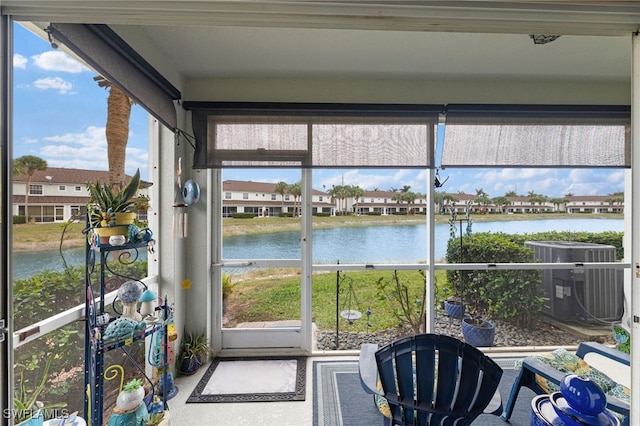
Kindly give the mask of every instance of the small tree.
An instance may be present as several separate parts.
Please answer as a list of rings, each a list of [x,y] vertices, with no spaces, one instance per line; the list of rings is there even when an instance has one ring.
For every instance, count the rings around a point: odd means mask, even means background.
[[[14,160],[13,167],[13,173],[17,176],[25,176],[25,219],[26,223],[29,223],[28,208],[28,204],[31,181],[36,171],[42,171],[46,170],[48,166],[46,161],[40,157],[29,155],[25,155]]]
[[[382,277],[377,281],[378,297],[381,300],[386,301],[401,326],[409,326],[415,335],[424,331],[424,326],[426,319],[425,303],[426,297],[426,288],[424,271],[420,270],[421,283],[419,293],[412,293],[406,283],[401,281],[398,271],[393,271],[392,279],[386,279]]]

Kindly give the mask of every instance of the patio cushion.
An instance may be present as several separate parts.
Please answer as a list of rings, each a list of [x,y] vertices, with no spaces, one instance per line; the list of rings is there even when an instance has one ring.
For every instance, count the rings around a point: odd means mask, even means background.
[[[569,374],[573,373],[593,381],[602,389],[604,393],[608,393],[613,389],[619,385],[604,373],[586,363],[583,359],[563,348],[561,348],[551,352],[534,356],[534,357],[558,371]],[[559,391],[559,386],[555,383],[541,376],[536,375],[536,381],[541,388],[548,394]],[[619,394],[624,394],[624,390],[618,390]]]
[[[617,384],[605,394],[622,401],[630,405],[631,390],[625,386],[620,384]]]

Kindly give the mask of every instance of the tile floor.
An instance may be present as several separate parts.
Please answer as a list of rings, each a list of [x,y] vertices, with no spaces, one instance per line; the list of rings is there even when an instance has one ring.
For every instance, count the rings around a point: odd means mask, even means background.
[[[175,383],[179,390],[177,395],[168,402],[171,415],[171,426],[202,426],[206,425],[227,426],[304,426],[313,424],[313,360],[319,358],[307,357],[307,363],[306,396],[305,401],[222,403],[185,404],[185,402],[207,369],[203,367],[198,373],[192,376],[182,376],[176,378]],[[342,360],[358,360],[353,356],[334,356],[332,357],[322,357],[323,360],[337,359]]]
[[[357,355],[331,355],[318,357],[313,356],[307,358],[306,401],[223,403],[184,403],[207,370],[203,368],[193,376],[182,376],[176,378],[175,383],[179,390],[176,396],[168,402],[171,415],[171,426],[198,426],[213,425],[228,426],[304,426],[313,424],[313,361],[318,359],[327,360],[357,360]],[[512,368],[514,358],[524,357],[529,353],[508,353],[490,355],[504,368]],[[509,395],[502,395],[505,400]],[[506,363],[501,365],[501,359]]]

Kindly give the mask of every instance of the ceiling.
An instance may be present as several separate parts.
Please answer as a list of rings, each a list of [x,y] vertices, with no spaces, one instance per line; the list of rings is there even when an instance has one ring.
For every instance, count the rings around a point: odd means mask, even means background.
[[[3,0],[1,11],[41,32],[50,22],[107,24],[182,93],[185,100],[450,103],[484,100],[488,102],[630,103],[632,33],[640,28],[640,2],[632,1],[339,1],[213,0],[189,1],[143,0],[122,2],[105,0],[98,2],[69,1]],[[559,39],[547,44],[535,45],[528,34],[560,35]],[[518,81],[520,86],[508,86],[508,81]],[[546,85],[547,93],[542,95],[541,84]]]
[[[430,76],[454,78],[469,75],[561,77],[614,79],[629,81],[631,37],[563,36],[546,45],[535,45],[528,34],[488,34],[366,30],[288,28],[148,26],[138,29],[166,54],[180,74],[188,78],[216,77],[265,76],[274,77],[287,76],[350,75],[385,77],[423,77]]]

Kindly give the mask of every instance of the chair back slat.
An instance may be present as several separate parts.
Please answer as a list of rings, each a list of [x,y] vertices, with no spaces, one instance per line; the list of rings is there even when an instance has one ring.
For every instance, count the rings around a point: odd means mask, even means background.
[[[431,334],[420,334],[400,339],[376,351],[376,360],[385,398],[387,399],[391,413],[392,424],[409,425],[429,425],[458,426],[470,424],[481,413],[491,400],[498,386],[503,370],[492,360],[476,348],[450,336]]]

